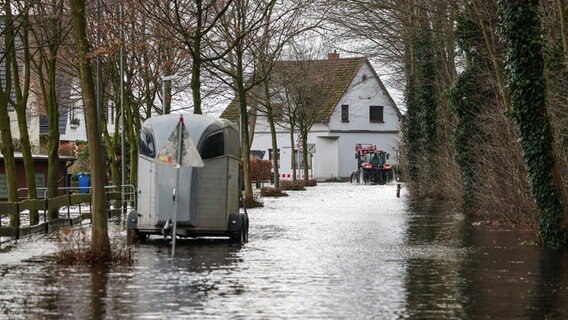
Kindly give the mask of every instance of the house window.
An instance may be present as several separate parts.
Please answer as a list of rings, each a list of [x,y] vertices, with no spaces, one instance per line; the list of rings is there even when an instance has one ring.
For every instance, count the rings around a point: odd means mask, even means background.
[[[74,105],[69,108],[70,112],[70,123],[73,123],[73,120],[78,118],[77,112],[74,106]]]
[[[341,121],[344,122],[349,122],[349,105],[342,105],[341,108]]]
[[[36,173],[35,175],[36,189],[38,194],[40,194],[45,190],[46,184],[46,177],[45,173]]]
[[[0,199],[4,199],[8,198],[7,182],[6,175],[4,174],[0,174]]]
[[[373,123],[382,123],[384,122],[383,113],[383,106],[370,106],[370,122]]]
[[[295,150],[295,158],[296,164],[295,168],[303,169],[304,168],[303,163],[304,154],[303,151],[299,150]],[[312,165],[312,160],[313,156],[312,154],[308,152],[308,169],[311,169]]]
[[[278,168],[280,168],[280,149],[277,149],[276,153],[278,164]],[[268,149],[269,155],[269,160],[272,161],[273,161],[273,149],[269,148],[271,149]]]
[[[282,105],[274,104],[272,107],[272,111],[273,119],[276,121],[281,121],[283,118],[284,114],[283,110],[284,106]]]

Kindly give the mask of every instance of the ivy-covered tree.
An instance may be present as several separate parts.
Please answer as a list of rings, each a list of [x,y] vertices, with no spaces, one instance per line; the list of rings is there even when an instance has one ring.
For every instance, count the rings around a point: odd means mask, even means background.
[[[479,125],[479,115],[484,94],[480,89],[477,80],[482,76],[480,65],[479,45],[482,45],[482,41],[477,23],[464,14],[457,19],[456,32],[456,38],[465,58],[466,66],[463,72],[459,74],[455,82],[448,92],[448,98],[451,112],[457,117],[453,135],[454,159],[459,166],[462,189],[462,207],[465,212],[472,210],[474,206],[475,195],[478,184],[476,162],[479,157],[479,138],[481,129]]]
[[[508,84],[511,92],[512,114],[520,134],[520,141],[524,154],[525,163],[527,167],[531,192],[540,210],[540,233],[544,245],[551,246],[566,245],[566,230],[561,227],[563,217],[567,212],[561,200],[562,185],[558,185],[559,173],[555,168],[556,161],[553,148],[554,138],[546,106],[546,84],[543,74],[544,65],[542,31],[538,0],[505,0],[500,3],[501,17],[501,33],[507,47]]]

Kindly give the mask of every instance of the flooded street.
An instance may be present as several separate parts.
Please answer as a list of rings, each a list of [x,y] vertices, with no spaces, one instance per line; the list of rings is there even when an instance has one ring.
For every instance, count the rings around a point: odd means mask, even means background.
[[[250,226],[250,242],[241,247],[224,240],[183,240],[177,242],[176,257],[172,259],[170,245],[160,239],[135,247],[133,266],[96,269],[58,266],[44,262],[26,262],[29,255],[44,254],[55,248],[52,238],[20,241],[14,249],[0,254],[0,319],[338,319],[468,319],[491,318],[520,319],[568,317],[568,256],[566,250],[543,250],[539,247],[521,244],[527,238],[509,231],[493,231],[483,227],[475,227],[452,205],[433,202],[411,204],[404,196],[396,198],[396,186],[358,186],[345,183],[321,184],[304,192],[290,192],[287,198],[263,199],[265,207],[249,210]]]

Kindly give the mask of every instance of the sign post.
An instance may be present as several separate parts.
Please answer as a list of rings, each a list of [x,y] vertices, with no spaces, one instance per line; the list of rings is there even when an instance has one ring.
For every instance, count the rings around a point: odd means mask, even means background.
[[[158,163],[166,164],[177,170],[176,171],[176,178],[175,187],[173,191],[174,210],[172,216],[172,257],[175,257],[175,246],[176,238],[178,202],[179,196],[178,192],[179,188],[179,179],[181,167],[203,167],[204,165],[203,161],[193,142],[185,125],[183,115],[180,115],[179,122],[168,139],[167,144],[159,151],[157,159]]]

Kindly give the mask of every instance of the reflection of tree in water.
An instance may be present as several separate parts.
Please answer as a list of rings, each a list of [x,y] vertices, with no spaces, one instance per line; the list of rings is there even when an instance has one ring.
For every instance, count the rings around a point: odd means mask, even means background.
[[[564,307],[568,306],[568,296],[566,289],[562,290],[562,288],[567,288],[566,277],[565,262],[568,258],[568,252],[565,250],[542,248],[539,263],[539,270],[536,287],[531,293],[529,303],[526,310],[527,316],[533,319],[550,319],[563,318],[563,310],[559,307]]]
[[[472,228],[466,219],[457,219],[455,213],[434,202],[412,203],[408,211],[407,227],[405,231],[408,256],[406,271],[407,310],[413,318],[457,318],[461,319],[500,318],[504,319],[515,318],[563,318],[568,310],[568,295],[566,291],[565,272],[564,267],[568,258],[567,250],[553,250],[520,244],[527,236],[521,233],[493,230],[486,226]]]
[[[110,271],[108,266],[102,265],[104,266],[95,266],[91,268],[91,301],[90,305],[91,317],[93,319],[101,319],[105,318],[106,311],[107,307],[106,304],[107,296],[107,292],[108,274]]]
[[[421,202],[410,202],[407,211],[408,218],[405,232],[406,236],[405,242],[410,245],[419,244],[437,244],[446,245],[454,247],[468,247],[471,243],[470,237],[471,229],[466,217],[455,209],[457,207],[453,203],[430,201],[423,201]]]
[[[405,241],[408,257],[406,268],[407,311],[411,318],[449,318],[462,319],[466,317],[470,300],[468,292],[469,283],[466,275],[468,271],[470,262],[468,249],[470,242],[470,228],[466,218],[455,211],[453,206],[443,203],[431,201],[410,203],[408,211],[408,218],[405,233]]]

